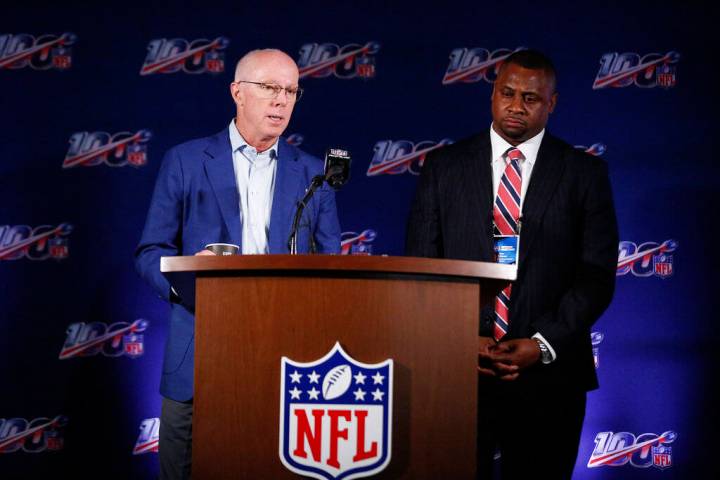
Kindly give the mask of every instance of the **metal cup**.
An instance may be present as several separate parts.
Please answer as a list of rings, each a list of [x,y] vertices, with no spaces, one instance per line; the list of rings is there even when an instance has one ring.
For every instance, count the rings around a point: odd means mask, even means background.
[[[225,243],[210,243],[205,246],[205,249],[209,250],[215,254],[220,256],[231,255],[236,255],[239,251],[239,246],[237,245]]]

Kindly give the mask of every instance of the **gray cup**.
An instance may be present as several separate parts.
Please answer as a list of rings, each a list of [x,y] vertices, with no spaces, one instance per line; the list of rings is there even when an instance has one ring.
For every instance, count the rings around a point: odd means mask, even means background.
[[[237,254],[239,251],[239,246],[237,245],[225,243],[210,243],[205,246],[205,249],[209,250],[218,256],[233,255]]]

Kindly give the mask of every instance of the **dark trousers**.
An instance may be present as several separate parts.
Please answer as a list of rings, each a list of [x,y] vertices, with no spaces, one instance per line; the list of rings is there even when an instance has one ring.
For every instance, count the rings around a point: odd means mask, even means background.
[[[536,386],[530,387],[520,384],[498,384],[494,382],[485,383],[481,381],[478,417],[478,480],[497,478],[498,471],[502,480],[545,478],[555,480],[570,480],[576,461],[586,406],[586,393],[582,391],[569,391]],[[499,460],[495,458],[499,451]]]
[[[191,476],[192,432],[192,418],[193,406],[192,402],[179,402],[163,397],[160,423],[159,440],[159,446],[160,480],[188,480]]]

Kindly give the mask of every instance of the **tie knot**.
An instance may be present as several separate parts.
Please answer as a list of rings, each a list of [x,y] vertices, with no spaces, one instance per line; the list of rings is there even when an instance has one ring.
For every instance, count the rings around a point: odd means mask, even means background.
[[[505,156],[508,162],[511,161],[520,161],[525,159],[525,158],[522,152],[518,149],[514,147],[511,147],[506,151]]]

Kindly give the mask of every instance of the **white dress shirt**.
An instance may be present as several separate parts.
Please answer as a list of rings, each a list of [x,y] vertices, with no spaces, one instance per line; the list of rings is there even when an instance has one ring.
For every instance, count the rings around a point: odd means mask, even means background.
[[[522,181],[520,210],[522,213],[522,208],[532,172],[545,130],[542,131],[530,139],[516,146],[523,154],[525,158],[520,163]],[[496,197],[502,175],[506,166],[503,156],[507,150],[513,146],[500,136],[491,126],[490,135],[492,154],[493,182],[493,199]]]
[[[522,179],[520,209],[521,213],[533,168],[536,161],[541,142],[545,132],[543,128],[538,134],[524,142],[514,147],[521,151],[525,159],[520,161],[521,175]],[[492,155],[491,159],[493,172],[493,202],[497,195],[499,184],[506,166],[506,163],[503,157],[506,151],[513,146],[504,139],[493,129],[491,124],[490,133]],[[553,362],[556,358],[556,353],[548,341],[538,332],[532,336],[543,342],[548,348],[552,357]]]
[[[269,230],[277,162],[277,140],[267,151],[259,152],[245,141],[239,132],[233,119],[229,126],[229,133],[232,152],[234,171],[240,199],[240,217],[242,228],[242,254],[265,254],[269,252],[268,244]]]

